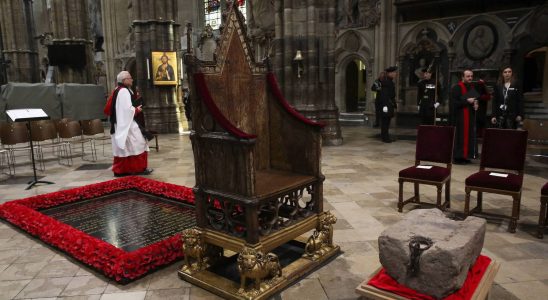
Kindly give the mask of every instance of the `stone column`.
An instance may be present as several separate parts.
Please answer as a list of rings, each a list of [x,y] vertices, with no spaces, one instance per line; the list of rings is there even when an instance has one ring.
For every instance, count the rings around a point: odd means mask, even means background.
[[[145,100],[146,106],[144,110],[147,128],[162,133],[176,133],[183,130],[183,109],[182,100],[178,93],[177,86],[156,86],[152,84],[147,71],[147,58],[150,63],[149,68],[151,80],[153,76],[151,51],[180,51],[180,43],[179,24],[175,21],[177,17],[177,0],[149,1],[141,0],[133,2],[135,19],[132,23],[134,28],[135,44],[136,74],[133,74]],[[180,55],[175,63],[180,70]]]
[[[5,0],[0,2],[0,25],[2,40],[2,49],[4,61],[6,68],[7,81],[14,82],[40,82],[37,42],[34,38],[35,33],[32,10],[32,0]]]
[[[276,15],[275,19],[274,60],[274,69],[284,90],[285,97],[298,110],[309,118],[326,123],[322,136],[324,145],[341,145],[342,139],[338,119],[339,113],[334,100],[335,69],[334,62],[336,5],[335,1],[308,0],[306,1],[275,1],[275,7]],[[298,71],[299,67],[294,60],[297,50],[301,51],[303,59],[302,64],[302,73],[299,78]]]
[[[60,51],[75,51],[69,49],[70,46],[82,46],[85,50],[84,58],[85,62],[83,66],[67,65],[61,65],[57,67],[55,77],[57,83],[95,83],[94,73],[93,44],[91,35],[88,8],[86,0],[51,0],[51,20],[53,36],[48,52],[54,50],[51,46],[66,47],[67,50],[57,50]]]
[[[545,51],[544,70],[543,84],[542,85],[543,89],[542,93],[543,101],[545,107],[548,107],[548,51]]]

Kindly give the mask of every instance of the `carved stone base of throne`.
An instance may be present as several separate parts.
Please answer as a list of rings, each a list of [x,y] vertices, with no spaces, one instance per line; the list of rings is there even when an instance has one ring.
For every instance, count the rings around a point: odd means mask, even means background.
[[[310,231],[310,224],[317,224],[313,234],[308,238],[301,236],[273,249],[268,248],[273,239],[279,241],[287,238],[288,231],[275,234],[267,241],[254,245],[248,245],[243,242],[237,243],[234,239],[219,232],[193,229],[190,241],[195,248],[188,247],[185,251],[190,256],[185,258],[185,263],[178,273],[180,278],[195,285],[205,289],[226,299],[266,299],[280,292],[288,286],[296,282],[305,275],[329,261],[340,253],[340,247],[332,243],[332,226],[337,219],[330,213],[325,213],[319,216],[315,216],[290,228],[290,232]],[[214,250],[206,253],[208,248],[218,248],[218,244],[224,244],[224,250],[220,258]]]

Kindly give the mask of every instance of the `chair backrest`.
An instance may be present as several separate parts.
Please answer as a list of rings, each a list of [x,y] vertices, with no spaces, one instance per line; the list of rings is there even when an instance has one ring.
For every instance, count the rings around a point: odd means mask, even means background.
[[[83,134],[86,135],[90,136],[98,134],[103,134],[104,132],[104,128],[102,123],[100,119],[95,119],[91,120],[84,120],[80,121],[80,123],[82,130]]]
[[[453,148],[455,129],[453,126],[443,126],[421,125],[418,129],[416,147],[416,161],[426,161],[449,164],[452,163],[453,155]]]
[[[75,137],[80,137],[82,134],[82,130],[79,122],[77,121],[62,121],[58,123],[58,127],[59,137],[65,139],[67,139]]]
[[[29,142],[28,130],[26,126],[26,123],[22,122],[8,122],[10,123],[5,123],[1,126],[1,130],[0,137],[3,145],[13,145],[21,143],[25,143]]]
[[[544,120],[525,119],[523,124],[523,128],[528,131],[528,140],[533,143],[544,143],[548,142],[548,121]]]
[[[480,169],[489,168],[512,170],[520,172],[523,172],[526,153],[528,132],[524,130],[500,129],[486,129],[484,134],[481,155]]]
[[[52,140],[57,138],[57,131],[54,124],[52,120],[43,120],[39,121],[31,121],[31,131],[32,135],[31,137],[33,141],[41,141]]]

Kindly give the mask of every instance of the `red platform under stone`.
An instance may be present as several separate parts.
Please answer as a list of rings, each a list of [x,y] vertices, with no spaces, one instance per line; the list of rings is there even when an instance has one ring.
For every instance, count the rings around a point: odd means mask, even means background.
[[[483,255],[480,255],[473,266],[469,269],[468,276],[461,289],[445,298],[443,300],[456,300],[479,299],[485,299],[489,291],[500,264]],[[386,273],[384,269],[381,268],[376,271],[372,277],[364,281],[361,285],[356,288],[356,292],[373,299],[401,299],[434,300],[434,298],[411,289],[400,284]]]

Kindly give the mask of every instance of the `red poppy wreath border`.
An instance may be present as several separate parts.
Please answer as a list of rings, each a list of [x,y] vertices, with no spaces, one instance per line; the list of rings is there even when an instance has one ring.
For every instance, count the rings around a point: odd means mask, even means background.
[[[194,204],[194,195],[191,188],[157,181],[137,176],[131,176],[118,179],[66,190],[45,194],[8,202],[0,205],[0,217],[45,242],[68,253],[76,259],[92,267],[101,271],[108,277],[120,282],[126,282],[140,277],[154,269],[183,257],[181,237],[179,234],[131,252],[127,252],[112,245],[102,240],[91,236],[75,228],[54,219],[41,213],[36,210],[98,197],[125,190],[136,190],[190,204]]]

